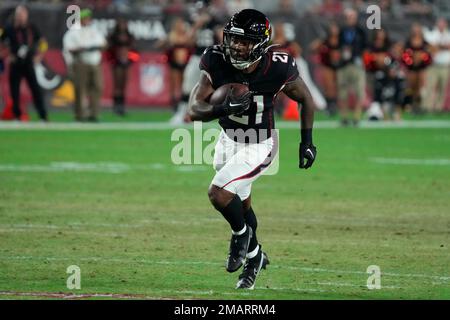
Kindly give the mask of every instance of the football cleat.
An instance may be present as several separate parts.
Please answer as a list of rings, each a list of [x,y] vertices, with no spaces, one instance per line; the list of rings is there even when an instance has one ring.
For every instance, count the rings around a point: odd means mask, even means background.
[[[260,254],[252,259],[248,259],[244,266],[243,272],[239,275],[239,279],[236,286],[236,289],[246,289],[253,290],[254,288],[256,278],[262,269],[266,269],[266,266],[270,263],[266,254],[260,250]]]
[[[230,242],[229,253],[226,263],[226,270],[231,273],[237,271],[244,263],[248,249],[250,241],[253,235],[253,232],[251,227],[247,225],[247,229],[245,233],[241,235],[232,235]]]

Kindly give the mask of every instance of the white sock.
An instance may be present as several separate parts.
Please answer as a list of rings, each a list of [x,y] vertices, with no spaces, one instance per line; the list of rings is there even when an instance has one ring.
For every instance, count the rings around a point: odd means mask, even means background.
[[[246,225],[243,226],[245,227],[241,230],[237,232],[236,232],[232,230],[232,234],[235,235],[241,235],[245,233],[247,229]]]
[[[257,246],[252,252],[248,252],[246,256],[248,259],[252,259],[253,258],[258,254],[260,246],[258,244]]]

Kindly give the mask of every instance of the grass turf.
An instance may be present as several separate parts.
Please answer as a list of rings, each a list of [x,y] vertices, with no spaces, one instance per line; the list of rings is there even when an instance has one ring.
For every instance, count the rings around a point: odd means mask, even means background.
[[[450,180],[450,135],[448,129],[339,129],[316,129],[315,142],[318,147],[318,159],[312,169],[303,172],[297,169],[298,130],[284,129],[280,132],[280,170],[278,175],[261,177],[253,186],[253,206],[259,220],[258,237],[272,262],[258,277],[255,291],[234,291],[238,273],[228,274],[224,268],[230,233],[227,224],[208,202],[206,191],[214,173],[209,165],[178,167],[170,162],[171,149],[176,143],[170,141],[171,130],[141,131],[0,130],[0,292],[17,292],[0,298],[22,298],[18,292],[93,294],[129,294],[136,298],[275,299],[450,299],[450,218],[449,200]],[[81,267],[81,290],[68,290],[66,269],[70,264]],[[378,265],[382,273],[380,290],[367,290],[368,265]],[[411,164],[377,162],[378,158],[420,160]],[[441,159],[440,165],[426,162]]]

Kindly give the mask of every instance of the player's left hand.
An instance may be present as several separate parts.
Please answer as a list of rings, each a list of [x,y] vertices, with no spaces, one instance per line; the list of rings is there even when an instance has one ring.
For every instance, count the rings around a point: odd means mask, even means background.
[[[312,166],[312,165],[315,160],[317,152],[316,147],[312,144],[310,144],[300,143],[299,148],[299,168],[307,169]],[[306,159],[306,164],[305,162]]]

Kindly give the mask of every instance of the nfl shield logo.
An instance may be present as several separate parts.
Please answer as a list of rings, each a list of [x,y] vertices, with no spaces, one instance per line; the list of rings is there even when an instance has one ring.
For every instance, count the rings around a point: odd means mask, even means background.
[[[163,69],[161,65],[149,64],[142,64],[140,70],[140,83],[141,91],[145,93],[150,96],[154,96],[158,95],[162,93],[164,80],[163,77]]]

